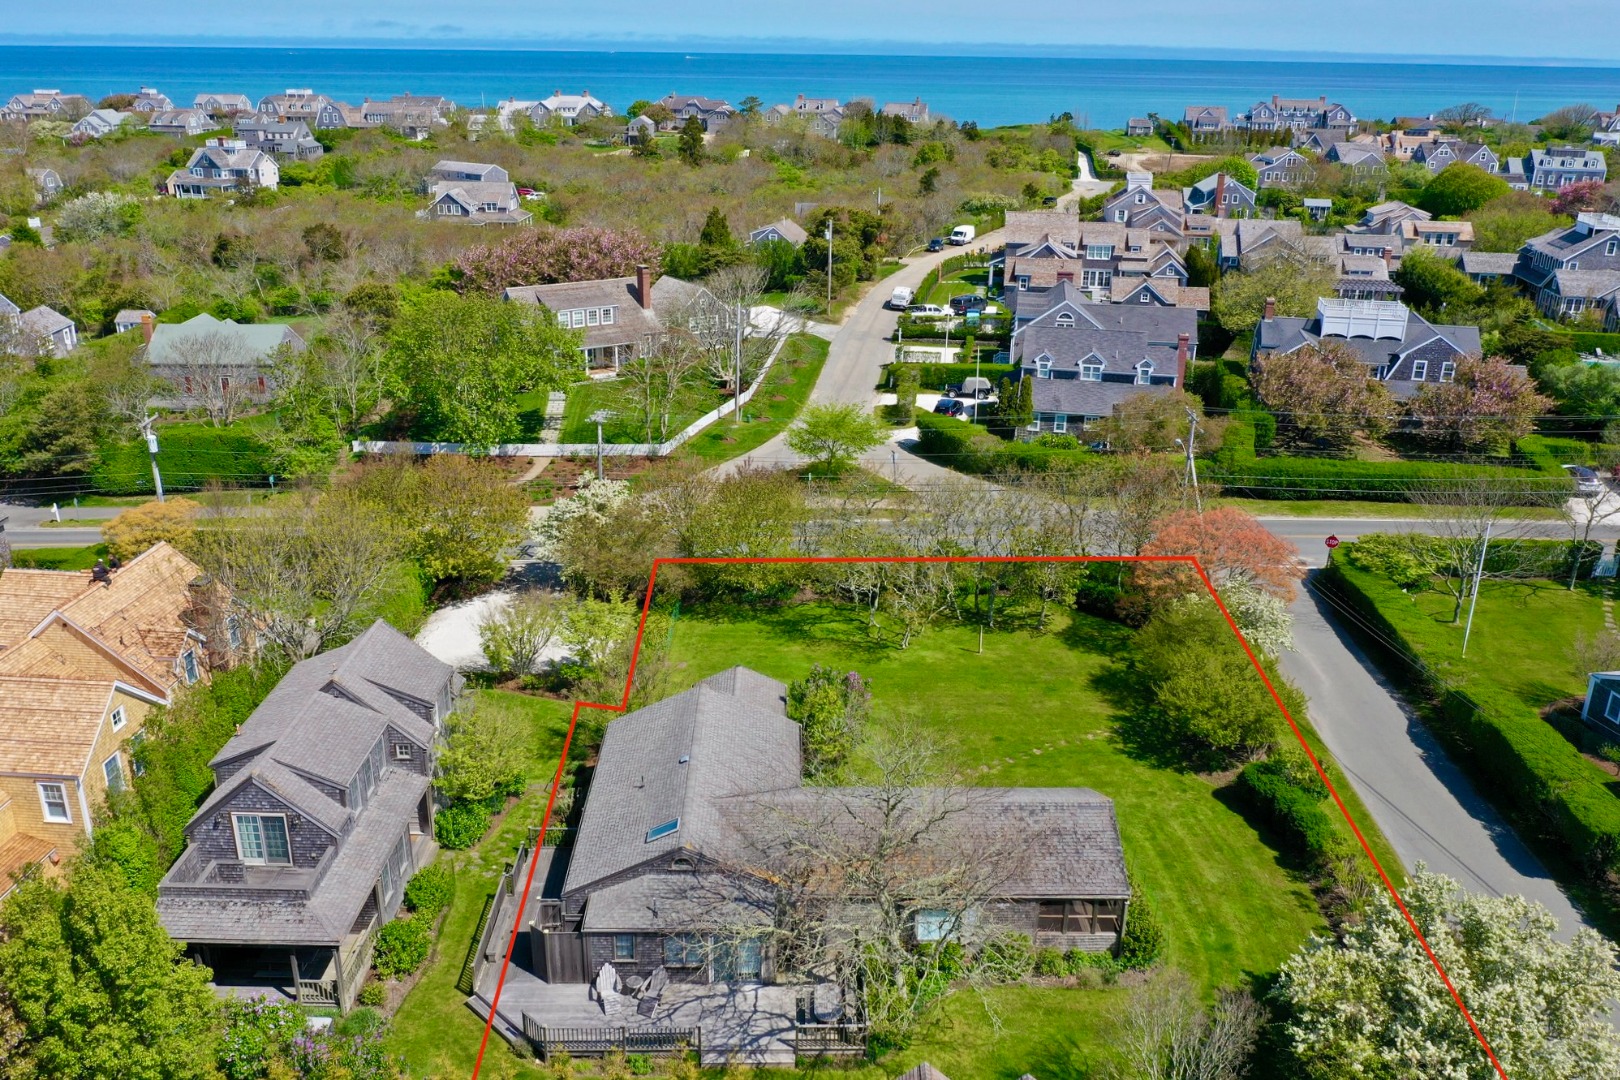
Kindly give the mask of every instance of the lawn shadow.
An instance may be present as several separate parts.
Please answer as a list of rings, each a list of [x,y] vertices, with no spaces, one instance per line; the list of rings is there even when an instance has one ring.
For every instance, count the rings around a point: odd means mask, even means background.
[[[746,623],[760,628],[771,637],[800,644],[827,644],[859,654],[864,658],[890,653],[897,648],[899,637],[879,626],[870,628],[866,610],[848,604],[802,603],[764,600],[751,603],[708,604],[687,612],[692,616],[723,623]]]
[[[1010,1065],[998,1071],[996,1077],[1013,1080],[1025,1075],[1037,1076],[1044,1080],[1090,1080],[1107,1075],[1106,1069],[1094,1066],[1085,1059],[1089,1056],[1079,1039],[1072,1035],[1064,1034],[1042,1039],[1032,1044],[1027,1044],[1023,1066]]]
[[[1262,843],[1273,852],[1275,865],[1292,881],[1307,886],[1306,895],[1294,899],[1300,909],[1316,913],[1321,910],[1311,890],[1313,868],[1309,860],[1300,852],[1293,850],[1282,833],[1268,822],[1257,819],[1253,810],[1238,793],[1236,784],[1230,783],[1213,790],[1213,797],[1252,828]]]
[[[1089,676],[1089,684],[1116,710],[1107,721],[1124,753],[1131,758],[1156,768],[1185,773],[1195,769],[1187,745],[1152,703],[1151,690],[1140,673],[1123,663],[1116,662]]]

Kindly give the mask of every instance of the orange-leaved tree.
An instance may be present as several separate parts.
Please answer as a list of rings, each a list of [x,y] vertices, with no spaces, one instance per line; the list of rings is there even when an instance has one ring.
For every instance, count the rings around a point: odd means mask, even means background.
[[[1149,542],[1140,550],[1142,555],[1194,555],[1217,588],[1234,583],[1246,583],[1286,603],[1295,597],[1295,582],[1302,577],[1296,545],[1269,532],[1253,515],[1235,508],[1226,507],[1199,512],[1185,509],[1173,512],[1160,519]],[[1189,564],[1144,562],[1136,565],[1135,580],[1150,608],[1203,589]]]

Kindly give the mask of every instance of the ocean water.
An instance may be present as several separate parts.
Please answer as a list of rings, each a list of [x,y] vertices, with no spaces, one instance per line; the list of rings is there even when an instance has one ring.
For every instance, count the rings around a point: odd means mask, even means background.
[[[738,101],[753,94],[769,105],[805,95],[904,102],[920,96],[935,113],[991,125],[1038,121],[1066,110],[1091,127],[1122,127],[1128,117],[1154,112],[1177,119],[1187,104],[1227,105],[1235,114],[1270,94],[1309,97],[1325,94],[1364,118],[1421,115],[1464,101],[1481,102],[1501,115],[1526,120],[1563,105],[1582,101],[1607,110],[1620,102],[1620,68],[1401,62],[1291,62],[1244,60],[949,56],[919,56],[317,48],[0,46],[0,96],[47,86],[96,98],[152,85],[184,105],[200,92],[242,92],[253,98],[292,87],[309,87],[350,103],[404,92],[440,94],[474,108],[513,96],[526,100],[586,89],[621,111],[633,100],[678,92]]]

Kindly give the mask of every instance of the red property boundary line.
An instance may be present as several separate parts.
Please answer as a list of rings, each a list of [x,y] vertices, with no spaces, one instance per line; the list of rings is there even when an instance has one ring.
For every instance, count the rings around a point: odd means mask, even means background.
[[[653,561],[622,698],[617,704],[576,701],[544,813],[537,849],[543,846],[581,709],[598,709],[621,713],[626,710],[660,567],[667,565],[744,565],[903,564],[939,563],[948,564],[1139,562],[1183,563],[1191,567],[1202,581],[1367,856],[1501,1080],[1508,1080],[1508,1076],[1441,963],[1323,767],[1196,556],[878,556],[864,557],[658,558]],[[471,1080],[477,1080],[486,1053],[502,989],[516,944],[521,921],[516,918],[490,1007]],[[519,917],[527,905],[538,858],[532,858],[517,910]]]

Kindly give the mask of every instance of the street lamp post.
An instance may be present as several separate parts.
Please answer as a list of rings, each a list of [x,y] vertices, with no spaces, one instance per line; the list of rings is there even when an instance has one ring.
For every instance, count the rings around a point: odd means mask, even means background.
[[[603,424],[614,415],[611,410],[603,409],[593,412],[588,418],[595,423],[597,431],[597,479],[601,481],[604,477],[603,457],[604,453]]]
[[[827,314],[831,316],[833,284],[833,219],[829,217],[826,224],[825,238],[827,243]]]

